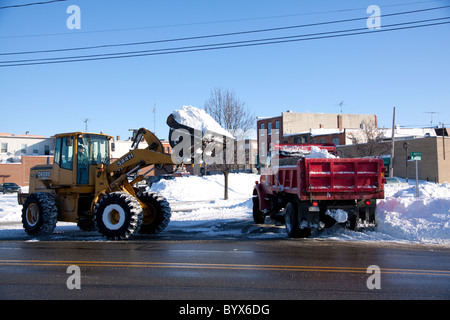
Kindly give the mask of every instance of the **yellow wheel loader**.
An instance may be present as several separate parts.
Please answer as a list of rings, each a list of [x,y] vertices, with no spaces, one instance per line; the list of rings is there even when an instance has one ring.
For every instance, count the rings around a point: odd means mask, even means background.
[[[171,213],[169,204],[164,197],[152,192],[142,192],[134,185],[143,179],[144,175],[155,167],[174,164],[170,154],[166,154],[160,141],[154,134],[143,127],[137,131],[130,151],[110,164],[110,148],[114,146],[113,138],[109,135],[80,132],[67,133],[55,135],[54,163],[50,165],[39,165],[30,169],[30,178],[29,193],[18,194],[18,203],[23,205],[22,220],[25,231],[31,235],[44,235],[52,233],[58,221],[76,222],[81,230],[97,230],[109,239],[127,239],[138,231],[142,233],[157,233],[163,230],[169,222]],[[144,139],[149,147],[138,149],[139,143]],[[145,174],[137,174],[140,170],[153,165]]]

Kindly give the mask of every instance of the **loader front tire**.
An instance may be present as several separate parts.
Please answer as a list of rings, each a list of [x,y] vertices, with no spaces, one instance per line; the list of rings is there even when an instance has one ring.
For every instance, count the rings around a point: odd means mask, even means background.
[[[104,236],[111,240],[122,239],[127,239],[134,234],[136,230],[138,230],[142,222],[142,209],[138,200],[131,195],[125,192],[114,192],[104,196],[96,206],[94,214],[98,231]]]
[[[29,195],[24,202],[22,210],[22,223],[25,230],[29,235],[47,235],[52,234],[56,226],[58,213],[56,202],[52,195],[44,192],[38,192]]]
[[[155,234],[159,233],[165,229],[170,221],[171,215],[171,209],[169,204],[167,200],[162,196],[155,192],[144,192],[138,196],[139,200],[144,203],[146,207],[143,211],[143,222],[139,232],[145,234]]]

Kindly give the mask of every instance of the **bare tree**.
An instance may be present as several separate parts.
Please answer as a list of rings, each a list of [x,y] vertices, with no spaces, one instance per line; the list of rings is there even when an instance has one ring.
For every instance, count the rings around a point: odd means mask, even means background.
[[[352,132],[348,135],[352,142],[355,146],[355,156],[360,157],[369,157],[380,156],[384,154],[389,153],[390,147],[384,143],[385,137],[385,132],[381,129],[377,127],[375,121],[370,121],[364,120],[362,123],[362,127],[360,131],[356,131]]]
[[[255,117],[245,105],[245,103],[241,101],[236,97],[235,93],[226,89],[216,88],[211,91],[210,97],[205,101],[204,110],[225,129],[234,135],[238,139],[246,139],[242,134],[254,127],[255,123]],[[214,169],[222,171],[224,175],[224,198],[228,200],[228,174],[234,166],[227,161],[223,161],[224,163],[212,165]],[[235,159],[237,150],[233,144]],[[236,132],[240,132],[242,136],[237,136]]]
[[[224,129],[232,131],[240,129],[246,131],[254,127],[255,118],[254,116],[245,105],[245,103],[241,101],[236,97],[235,93],[226,89],[216,88],[211,91],[209,99],[205,103],[204,110],[212,116]]]

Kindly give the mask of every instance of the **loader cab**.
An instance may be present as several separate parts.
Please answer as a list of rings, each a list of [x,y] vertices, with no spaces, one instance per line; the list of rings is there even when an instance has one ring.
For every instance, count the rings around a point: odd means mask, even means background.
[[[101,163],[108,165],[110,161],[109,141],[113,138],[107,135],[78,132],[73,133],[61,134],[55,136],[54,168],[52,174],[54,183],[61,185],[91,185],[95,184],[93,176],[96,166]]]

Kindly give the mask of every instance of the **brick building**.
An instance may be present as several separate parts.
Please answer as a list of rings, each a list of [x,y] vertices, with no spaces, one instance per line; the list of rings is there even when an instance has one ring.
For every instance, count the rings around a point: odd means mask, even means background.
[[[53,156],[21,156],[21,161],[12,163],[0,163],[0,183],[9,182],[14,182],[21,186],[28,186],[29,184],[30,168],[37,165],[45,164],[49,164],[53,163]]]
[[[394,158],[393,162],[394,168],[394,176],[404,178],[415,179],[415,165],[414,161],[406,161],[412,152],[422,152],[422,158],[418,163],[418,179],[439,183],[450,182],[450,138],[447,136],[428,136],[417,138],[405,138],[396,140],[394,146]],[[337,147],[340,157],[354,157],[356,145],[346,145]],[[391,142],[388,141],[379,143],[379,147],[385,150],[390,150]],[[391,164],[390,154],[384,156],[387,167]],[[405,143],[407,143],[408,149],[405,148]]]
[[[340,145],[347,143],[346,129],[355,128],[361,128],[364,122],[369,122],[377,126],[377,116],[365,114],[338,114],[316,113],[296,113],[290,111],[284,112],[280,116],[265,118],[259,117],[257,121],[258,140],[258,144],[262,152],[269,151],[271,143],[333,143]]]

